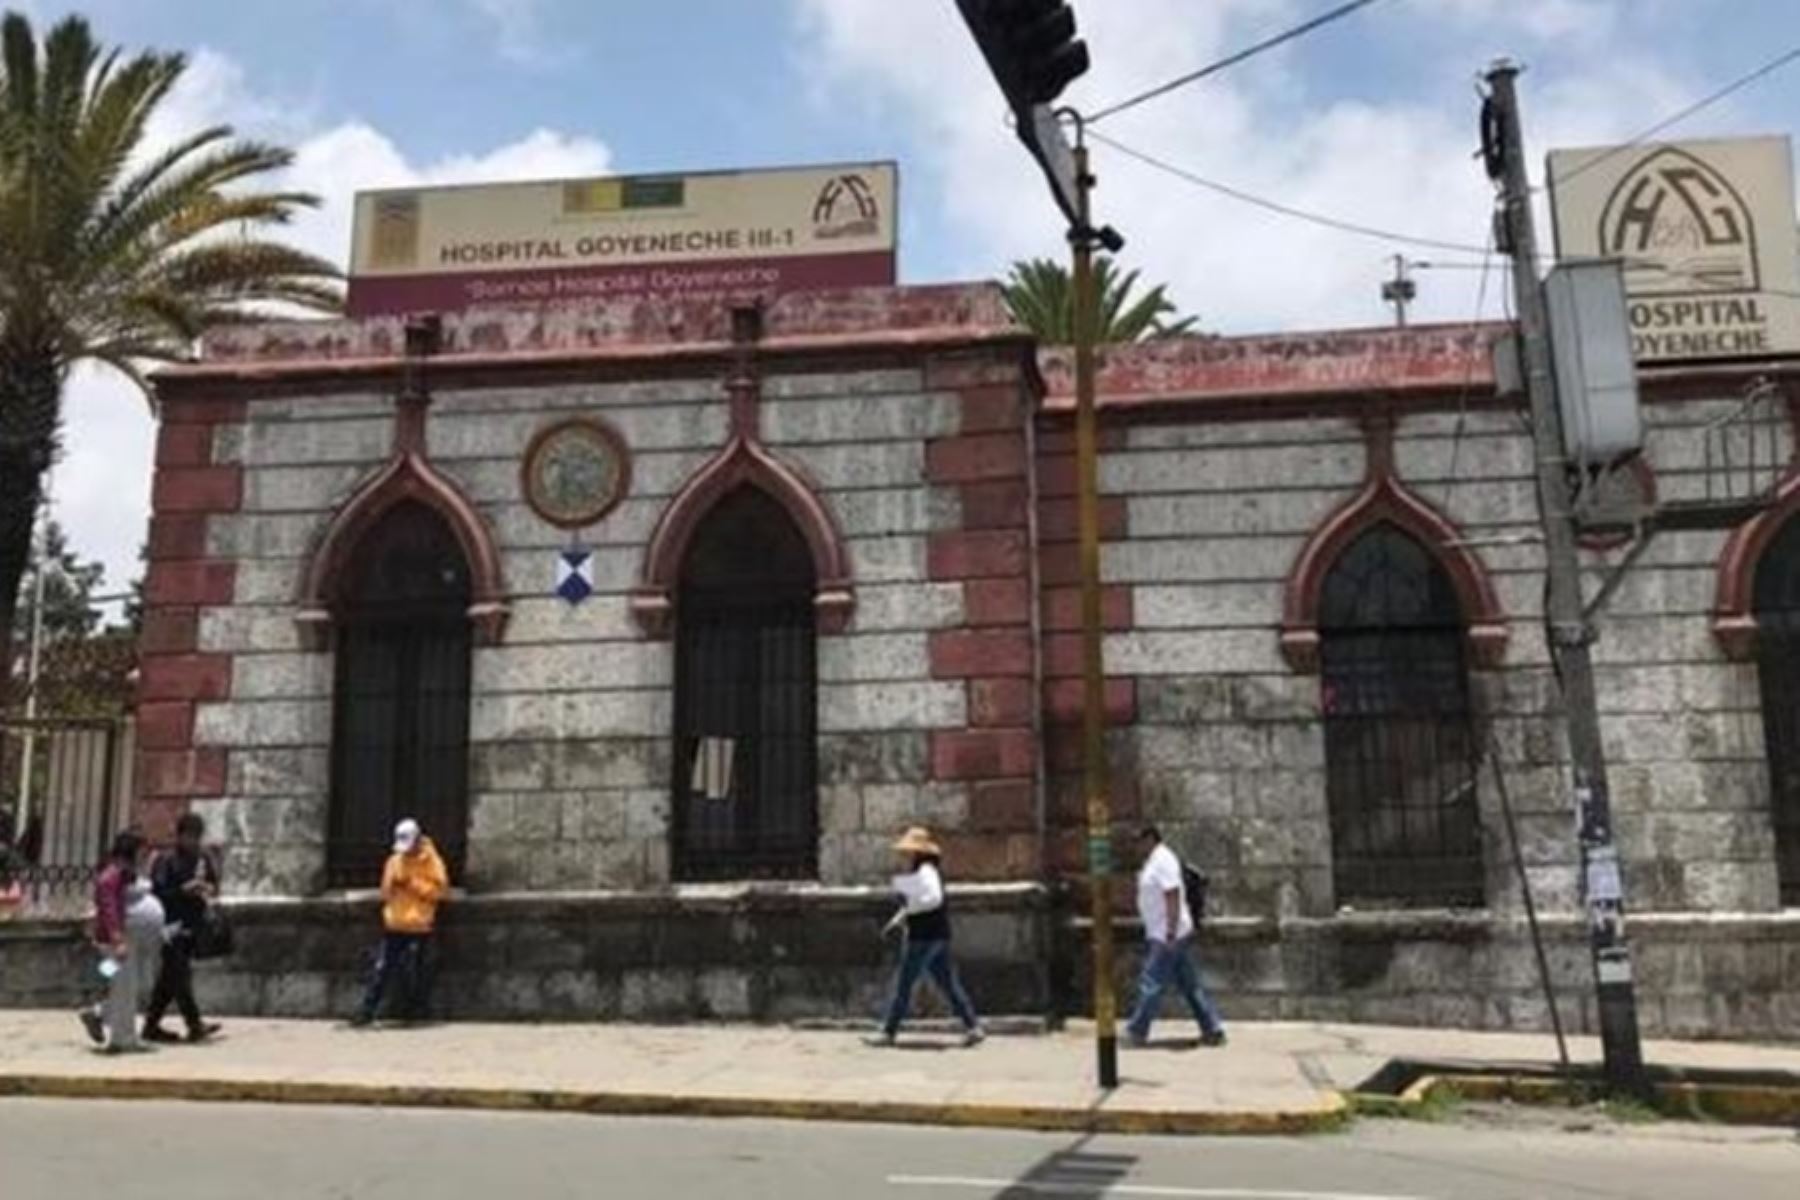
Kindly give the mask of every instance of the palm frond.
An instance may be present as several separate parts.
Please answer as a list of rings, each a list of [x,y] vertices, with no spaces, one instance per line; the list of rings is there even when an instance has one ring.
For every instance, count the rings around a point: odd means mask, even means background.
[[[255,185],[292,163],[292,152],[278,145],[239,139],[224,125],[196,130],[145,161],[139,161],[146,129],[186,70],[182,55],[153,52],[125,54],[98,44],[85,20],[69,17],[37,36],[28,18],[12,12],[0,19],[0,335],[0,356],[27,351],[61,369],[85,357],[108,362],[134,376],[134,361],[186,357],[198,335],[210,326],[273,310],[337,311],[341,306],[340,271],[331,263],[256,234],[289,223],[296,212],[319,203],[311,193]]]
[[[1196,320],[1187,316],[1171,323],[1164,321],[1177,311],[1163,284],[1133,298],[1140,276],[1136,269],[1122,274],[1111,257],[1099,255],[1093,262],[1096,303],[1094,337],[1101,343],[1129,342],[1190,332]],[[1047,344],[1067,344],[1073,340],[1075,327],[1073,282],[1069,270],[1049,259],[1016,261],[1001,288],[1013,318]]]

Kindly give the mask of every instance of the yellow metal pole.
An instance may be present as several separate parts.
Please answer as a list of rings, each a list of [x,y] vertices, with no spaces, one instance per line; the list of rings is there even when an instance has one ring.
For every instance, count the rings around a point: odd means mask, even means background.
[[[1096,309],[1090,201],[1091,184],[1086,147],[1078,138],[1073,151],[1078,197],[1078,222],[1072,233],[1076,388],[1076,483],[1080,567],[1083,682],[1083,775],[1088,831],[1088,858],[1092,913],[1094,1007],[1099,1085],[1106,1090],[1117,1087],[1117,1005],[1114,986],[1111,887],[1112,864],[1111,821],[1104,736],[1104,688],[1099,550],[1095,357]]]

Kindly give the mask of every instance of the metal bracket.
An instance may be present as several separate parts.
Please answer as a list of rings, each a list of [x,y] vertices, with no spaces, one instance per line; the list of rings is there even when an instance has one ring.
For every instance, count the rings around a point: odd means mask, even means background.
[[[1623,558],[1604,579],[1594,597],[1583,606],[1582,615],[1584,624],[1590,628],[1594,620],[1623,582],[1626,576],[1649,546],[1659,528],[1654,519],[1640,523],[1638,535]]]

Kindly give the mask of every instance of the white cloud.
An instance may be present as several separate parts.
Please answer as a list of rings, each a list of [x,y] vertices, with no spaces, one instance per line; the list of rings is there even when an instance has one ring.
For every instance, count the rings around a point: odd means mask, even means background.
[[[497,40],[496,47],[502,57],[517,64],[533,67],[551,65],[567,60],[567,51],[559,49],[544,27],[543,0],[469,0],[471,7],[482,17],[492,24]]]
[[[1444,93],[1428,102],[1319,95],[1320,84],[1295,72],[1291,54],[1278,52],[1103,122],[1099,131],[1193,172],[1290,205],[1414,235],[1476,246],[1486,243],[1492,191],[1475,161],[1478,98],[1448,70]],[[834,100],[855,94],[917,131],[926,175],[967,246],[978,248],[967,273],[996,274],[1014,256],[1061,253],[1061,227],[1039,176],[1003,123],[1001,100],[962,24],[951,12],[925,20],[916,9],[882,0],[798,0],[805,53],[824,66]],[[1395,245],[1351,237],[1223,198],[1097,146],[1097,213],[1129,239],[1124,258],[1151,280],[1169,280],[1173,296],[1208,328],[1230,331],[1371,324],[1387,319],[1377,292]],[[1277,0],[1225,0],[1198,6],[1181,0],[1118,0],[1081,9],[1082,28],[1096,66],[1068,95],[1089,111],[1222,55],[1313,10]],[[1526,76],[1525,97],[1534,162],[1543,147],[1620,136],[1685,95],[1660,65],[1621,49],[1585,64],[1577,80]],[[1513,36],[1539,37],[1623,0],[1559,0],[1547,5],[1457,0],[1458,11],[1430,32],[1467,42],[1467,81]],[[1420,277],[1419,317],[1465,321],[1472,315],[1477,273],[1457,270]],[[1416,0],[1406,9],[1375,7],[1315,37],[1386,36],[1431,19],[1432,6]],[[1498,311],[1498,287],[1489,283],[1489,316]],[[1386,22],[1379,35],[1354,24]]]
[[[1615,32],[1621,12],[1614,0],[1444,0],[1410,0],[1414,19],[1429,17],[1500,29],[1544,42],[1552,42],[1572,38],[1585,42],[1605,40]]]
[[[300,142],[288,183],[321,196],[322,208],[297,218],[290,236],[296,244],[341,263],[346,260],[350,244],[351,200],[357,190],[454,182],[489,182],[604,173],[612,161],[607,147],[595,139],[539,129],[483,154],[458,154],[426,164],[413,164],[385,134],[365,123],[352,121]]]
[[[595,139],[539,129],[485,152],[460,154],[418,164],[381,131],[359,120],[309,132],[301,126],[305,114],[252,93],[235,61],[204,49],[193,57],[191,68],[146,135],[151,151],[210,124],[228,121],[249,134],[286,141],[296,148],[295,163],[281,184],[319,194],[323,206],[300,216],[285,236],[296,244],[340,263],[348,257],[351,198],[357,189],[454,181],[475,182],[602,173],[611,165],[608,147]],[[69,531],[76,552],[107,565],[105,590],[118,591],[139,574],[138,550],[146,535],[155,426],[144,401],[124,379],[102,369],[81,369],[71,378],[65,401],[64,454],[52,480],[54,513]]]

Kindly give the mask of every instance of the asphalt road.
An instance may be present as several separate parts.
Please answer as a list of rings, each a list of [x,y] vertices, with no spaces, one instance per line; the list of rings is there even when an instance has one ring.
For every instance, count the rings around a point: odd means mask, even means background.
[[[1501,1129],[1364,1121],[1350,1133],[1283,1139],[1102,1138],[898,1127],[165,1103],[0,1100],[0,1196],[7,1200],[580,1200],[621,1197],[813,1200],[959,1200],[1106,1197],[1152,1200],[1550,1200],[1560,1198],[1791,1200],[1800,1192],[1800,1141],[1790,1132],[1652,1128],[1572,1132],[1556,1128]]]

